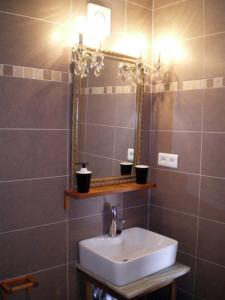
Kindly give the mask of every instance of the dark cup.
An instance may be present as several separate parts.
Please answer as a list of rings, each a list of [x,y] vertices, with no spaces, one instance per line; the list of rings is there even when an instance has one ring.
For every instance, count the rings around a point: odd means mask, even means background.
[[[129,162],[124,162],[120,163],[121,176],[122,175],[131,175],[132,171],[132,166],[133,164]]]
[[[85,174],[81,174],[77,173],[76,175],[77,179],[77,191],[80,193],[87,193],[89,192],[91,176],[91,173]]]
[[[135,166],[136,172],[136,183],[141,184],[145,184],[147,183],[148,171],[149,167],[145,165],[137,165]]]

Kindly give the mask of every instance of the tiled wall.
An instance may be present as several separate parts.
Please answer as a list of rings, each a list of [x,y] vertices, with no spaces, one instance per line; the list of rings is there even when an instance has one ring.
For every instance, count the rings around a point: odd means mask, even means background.
[[[212,300],[223,299],[225,294],[225,202],[225,89],[224,85],[225,69],[225,0],[195,0],[177,1],[155,0],[154,21],[154,37],[162,33],[175,32],[183,41],[188,50],[189,56],[186,61],[175,64],[173,72],[177,81],[207,80],[205,85],[193,85],[189,90],[160,92],[152,95],[151,134],[151,179],[157,183],[157,189],[151,193],[151,202],[149,220],[151,229],[179,240],[179,246],[178,261],[191,266],[191,273],[184,278],[178,281],[178,299],[201,299]],[[179,163],[177,171],[157,166],[157,152],[175,153],[179,154]],[[219,87],[211,84],[217,76],[221,78]]]
[[[34,290],[31,299],[42,300],[52,299],[56,300],[77,299],[76,292],[76,281],[75,264],[77,260],[77,242],[82,239],[108,231],[108,203],[119,205],[121,209],[121,213],[127,220],[126,226],[148,226],[148,196],[146,192],[96,198],[83,201],[73,201],[70,211],[66,212],[63,207],[63,191],[68,187],[69,177],[69,169],[70,129],[69,123],[70,109],[68,74],[69,66],[69,51],[61,46],[50,43],[50,35],[71,16],[75,16],[85,1],[52,0],[44,1],[0,1],[0,113],[0,254],[0,280],[30,273],[35,273],[40,283],[38,288]],[[150,1],[103,0],[98,2],[112,7],[113,21],[113,31],[120,30],[121,25],[124,31],[134,22],[141,22],[140,18],[143,12],[151,18],[152,12],[149,8]],[[19,295],[9,299],[25,299],[24,295]],[[132,14],[139,12],[133,21]],[[121,6],[122,10],[116,9]]]

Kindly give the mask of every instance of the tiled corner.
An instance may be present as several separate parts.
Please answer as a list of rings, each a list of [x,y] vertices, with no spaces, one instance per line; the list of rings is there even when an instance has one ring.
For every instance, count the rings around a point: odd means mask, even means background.
[[[153,9],[153,0],[128,0],[128,2],[132,2],[133,3],[144,7],[148,9]]]
[[[225,233],[225,224],[223,224],[213,221],[206,220],[204,219],[200,219],[199,225],[198,244],[198,257],[202,258],[220,265],[225,266],[225,251],[224,253],[225,243],[224,239]]]
[[[205,78],[223,77],[225,74],[225,62],[224,58],[225,46],[225,33],[221,33],[221,34],[214,35],[205,37],[205,53],[204,68]]]
[[[160,8],[164,6],[171,5],[177,5],[175,4],[179,1],[175,0],[154,0],[154,9]]]
[[[221,267],[211,263],[200,260],[199,259],[197,265],[196,280],[195,295],[201,299],[223,299],[225,292],[225,286],[224,281],[225,275],[225,271],[224,267]]]
[[[225,179],[214,178],[210,177],[203,176],[201,180],[201,188],[200,207],[200,211],[199,213],[202,217],[214,220],[221,222],[225,222],[225,196],[224,198],[225,192]]]
[[[216,33],[225,31],[225,20],[224,16],[225,6],[225,2],[222,0],[217,0],[213,1],[209,0],[205,0],[204,3],[205,24],[205,33],[208,34]]]
[[[221,177],[225,178],[225,167],[224,169],[225,163],[225,133],[204,133],[203,135],[202,156],[202,174],[212,176]]]
[[[132,34],[142,34],[145,38],[147,43],[150,45],[149,39],[152,35],[152,13],[151,11],[144,8],[138,6],[128,1],[127,6],[126,30],[127,33]]]
[[[225,88],[222,88],[218,89],[210,89],[205,91],[204,102],[204,112],[203,117],[204,115],[203,124],[203,130],[205,131],[218,132],[225,132],[225,117],[224,119],[225,111]]]

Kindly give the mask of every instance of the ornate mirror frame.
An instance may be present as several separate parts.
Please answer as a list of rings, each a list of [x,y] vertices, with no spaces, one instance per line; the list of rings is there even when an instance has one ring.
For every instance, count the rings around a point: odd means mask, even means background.
[[[79,104],[79,100],[82,94],[81,82],[81,78],[77,78],[73,71],[74,67],[72,63],[71,68],[72,83],[71,90],[71,94],[72,104],[71,102],[72,109],[71,113],[72,117],[71,124],[72,122],[71,135],[71,189],[75,188],[74,187],[74,176],[77,170],[76,168],[76,164],[78,161],[78,125],[77,127],[78,120]],[[135,134],[134,157],[134,165],[139,164],[141,159],[141,136],[142,114],[144,91],[144,84],[136,84],[136,111]],[[91,180],[91,186],[102,186],[112,184],[116,184],[135,181],[135,175],[119,176],[97,178]],[[104,55],[105,58],[110,58],[117,61],[132,64],[136,64],[137,58],[119,54],[114,52],[105,51],[101,51]]]

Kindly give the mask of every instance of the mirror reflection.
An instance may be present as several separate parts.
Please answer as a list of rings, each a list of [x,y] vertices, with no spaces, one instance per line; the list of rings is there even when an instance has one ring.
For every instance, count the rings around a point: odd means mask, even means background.
[[[118,66],[120,62],[116,59],[112,58],[105,58],[104,63],[105,65],[99,77],[94,76],[91,71],[87,78],[81,79],[81,85],[80,94],[78,98],[77,123],[77,162],[88,162],[87,168],[92,172],[92,179],[106,177],[121,176],[121,168],[120,164],[126,162],[122,165],[123,175],[132,174],[134,171],[132,166],[135,160],[135,146],[137,106],[136,99],[136,86],[132,85],[129,81],[123,81],[119,76],[119,70]],[[80,167],[76,165],[76,170]]]

